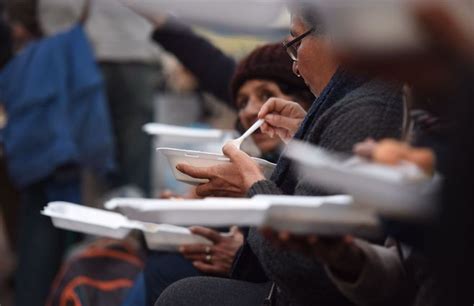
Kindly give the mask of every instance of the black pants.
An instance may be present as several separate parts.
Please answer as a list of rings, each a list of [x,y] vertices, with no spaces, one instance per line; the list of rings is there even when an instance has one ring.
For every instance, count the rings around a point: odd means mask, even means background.
[[[77,241],[78,234],[58,229],[54,227],[49,217],[41,215],[41,211],[50,201],[65,201],[76,203],[81,203],[81,189],[79,169],[70,168],[57,170],[55,174],[40,182],[21,190],[21,204],[19,210],[19,218],[18,259],[18,264],[16,276],[16,282],[15,305],[20,306],[45,305],[53,280],[57,273],[67,248]]]
[[[115,139],[119,174],[112,183],[112,187],[119,187],[125,185],[133,185],[140,188],[148,197],[150,190],[150,162],[152,149],[151,144],[151,137],[144,133],[142,129],[143,125],[153,121],[153,101],[155,89],[160,76],[160,69],[152,65],[137,63],[122,63],[102,62],[101,66],[106,85],[107,95]]]
[[[201,305],[206,306],[262,306],[270,291],[271,287],[271,282],[258,284],[228,279],[213,277],[192,277],[176,282],[165,290],[154,306],[197,306]]]

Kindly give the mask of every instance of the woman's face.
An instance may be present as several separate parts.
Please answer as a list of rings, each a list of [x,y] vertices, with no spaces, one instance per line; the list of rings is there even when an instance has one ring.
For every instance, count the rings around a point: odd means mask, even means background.
[[[319,96],[337,69],[338,65],[333,56],[330,44],[324,36],[318,35],[309,35],[302,39],[297,45],[297,61],[293,63],[293,70],[296,75],[300,75],[304,80],[307,86],[310,88],[314,95]],[[291,29],[290,27],[291,38],[297,37],[306,32],[309,28],[296,16],[292,16]]]
[[[283,93],[275,82],[264,80],[250,80],[244,83],[240,88],[237,94],[236,104],[237,102],[239,120],[244,128],[247,129],[257,120],[257,116],[263,104],[270,98],[274,97],[289,100],[294,100],[293,98]],[[252,136],[254,141],[262,153],[267,153],[276,149],[281,143],[280,139],[278,137],[272,138],[264,134],[258,129]]]

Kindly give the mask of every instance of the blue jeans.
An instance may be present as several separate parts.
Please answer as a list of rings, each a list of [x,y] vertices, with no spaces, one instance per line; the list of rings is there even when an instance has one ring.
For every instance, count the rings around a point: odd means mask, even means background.
[[[143,272],[141,272],[135,280],[134,282],[134,286],[130,289],[126,298],[122,304],[120,305],[123,306],[146,306],[146,296],[145,281]]]
[[[67,201],[80,204],[81,196],[80,171],[74,167],[68,167],[57,171],[52,176],[21,191],[21,202],[19,212],[19,228],[18,251],[19,260],[16,275],[16,290],[15,305],[20,306],[44,305],[51,288],[52,283],[60,267],[65,251],[77,239],[77,234],[55,228],[52,224],[50,218],[40,214],[41,210],[51,201]]]
[[[154,305],[155,302],[164,290],[170,285],[177,281],[189,277],[204,275],[202,273],[195,269],[191,262],[178,253],[158,252],[151,252],[147,260],[144,270],[137,279],[126,300],[121,306],[143,306]]]

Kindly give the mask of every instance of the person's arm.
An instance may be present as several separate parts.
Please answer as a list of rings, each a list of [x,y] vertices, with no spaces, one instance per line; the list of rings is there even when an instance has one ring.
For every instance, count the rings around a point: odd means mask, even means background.
[[[340,291],[353,302],[358,305],[408,305],[413,297],[413,288],[412,284],[408,279],[401,260],[393,243],[391,243],[385,247],[372,244],[365,241],[356,239],[354,243],[364,255],[365,258],[363,268],[355,279],[349,280],[340,273],[334,272],[333,268],[327,267],[326,269],[330,278]]]
[[[264,271],[258,259],[258,258],[252,250],[248,242],[245,239],[244,243],[237,253],[235,258],[233,264],[230,276],[233,279],[251,282],[257,283],[261,283],[266,282],[269,280]]]
[[[191,28],[172,17],[167,17],[166,21],[161,26],[157,27],[152,36],[153,40],[160,45],[167,51],[175,55],[178,59],[198,80],[201,88],[233,107],[232,98],[230,92],[230,82],[235,70],[236,64],[235,60],[231,57],[225,54],[206,39],[193,32]]]
[[[91,0],[85,0],[84,3],[84,5],[79,19],[79,23],[82,25],[84,25],[87,21],[90,15],[91,4]]]

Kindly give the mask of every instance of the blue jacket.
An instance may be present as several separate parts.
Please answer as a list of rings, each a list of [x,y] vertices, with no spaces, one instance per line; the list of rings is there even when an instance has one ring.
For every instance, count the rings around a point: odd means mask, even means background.
[[[15,184],[21,188],[47,177],[59,166],[69,163],[75,163],[105,173],[114,169],[114,156],[112,132],[101,74],[95,62],[94,55],[81,25],[77,25],[66,32],[30,43],[26,48],[9,62],[0,73],[0,103],[4,103],[8,118],[8,122],[0,137],[3,141],[10,175]]]

